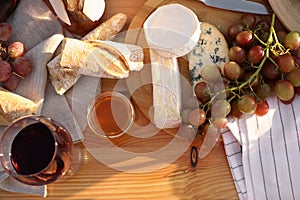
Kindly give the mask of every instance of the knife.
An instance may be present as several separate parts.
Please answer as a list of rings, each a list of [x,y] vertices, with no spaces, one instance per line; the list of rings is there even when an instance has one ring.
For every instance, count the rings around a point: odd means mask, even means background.
[[[212,130],[217,128],[216,127],[210,126],[209,126],[208,130],[204,138],[203,142],[200,147],[200,149],[198,155],[199,159],[203,159],[205,157],[212,151],[214,147],[217,143],[220,137],[220,131],[216,131]]]
[[[233,11],[244,12],[260,14],[270,14],[269,10],[262,4],[261,3],[243,0],[197,0],[202,2],[207,6],[219,8]]]
[[[49,0],[49,1],[57,16],[65,23],[70,26],[71,24],[71,23],[66,10],[64,4],[62,0]]]

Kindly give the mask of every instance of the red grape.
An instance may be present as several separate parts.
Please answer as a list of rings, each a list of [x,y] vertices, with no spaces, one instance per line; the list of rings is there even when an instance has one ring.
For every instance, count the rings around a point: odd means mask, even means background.
[[[270,54],[270,59],[271,59],[276,63],[278,63],[278,59],[279,57],[280,51],[276,51],[276,49],[274,53],[272,51]]]
[[[236,62],[232,61],[228,62],[224,65],[224,73],[225,77],[229,79],[230,80],[237,80],[240,76],[242,72],[241,68]]]
[[[229,51],[228,55],[230,60],[233,61],[234,61],[240,64],[241,63],[243,63],[246,59],[246,53],[244,49],[238,46],[234,46],[230,48]]]
[[[5,41],[9,40],[12,34],[12,26],[11,28],[10,24],[6,23],[0,23],[0,41]]]
[[[274,63],[267,62],[269,63],[265,63],[263,67],[263,74],[265,77],[273,80],[281,78],[280,77],[281,73]]]
[[[243,95],[239,100],[238,98],[238,102],[237,104],[238,108],[242,113],[253,114],[255,111],[257,107],[257,105],[256,101],[254,97],[248,94]]]
[[[275,34],[277,34],[277,37],[280,43],[283,44],[284,44],[284,41],[287,34],[285,31],[279,31]]]
[[[7,78],[6,82],[5,80],[3,84],[4,88],[5,88],[12,91],[13,90],[15,90],[19,84],[21,80],[22,79],[18,76],[14,74],[12,74],[8,80]]]
[[[295,61],[292,55],[288,53],[284,54],[280,56],[279,55],[278,62],[278,66],[280,70],[281,71],[285,73],[292,71],[295,67]]]
[[[30,73],[31,71],[31,64],[29,60],[27,58],[23,57],[19,57],[15,59],[12,63],[13,68],[14,72],[23,77],[24,77]]]
[[[252,46],[249,50],[247,54],[247,57],[248,61],[254,64],[257,64],[261,62],[264,56],[264,51],[263,47],[259,45],[254,45],[256,46]]]
[[[211,123],[217,127],[218,130],[219,128],[219,130],[226,127],[227,123],[228,123],[228,119],[225,117],[214,117],[216,118],[212,118]]]
[[[186,108],[188,109],[184,109],[181,114],[182,120],[183,122],[188,123],[189,123],[189,116],[192,110],[193,109]]]
[[[230,110],[229,116],[235,118],[239,118],[241,117],[243,113],[238,109],[238,104],[237,106],[238,100],[237,102],[236,100],[232,102],[231,105],[231,112]]]
[[[294,70],[293,70],[290,72],[286,74],[287,81],[288,79],[293,85],[293,86],[297,87],[300,86],[300,67],[295,67]]]
[[[195,109],[191,111],[189,115],[189,120],[188,120],[190,124],[197,127],[198,126],[200,126],[205,122],[206,118],[206,114],[204,110],[200,109]]]
[[[267,98],[273,94],[273,90],[271,86],[270,85],[266,83],[261,83],[263,84],[259,84],[256,88],[255,91],[258,97],[262,99],[266,99]]]
[[[227,116],[230,112],[231,108],[230,103],[224,99],[220,99],[214,102],[213,103],[211,107],[211,113],[213,117],[223,117]]]
[[[267,42],[268,39],[270,34],[269,32],[265,32],[261,34],[260,38],[263,42]]]
[[[259,31],[265,33],[265,32],[269,32],[270,30],[270,24],[265,20],[261,20],[256,23],[256,27],[259,28]]]
[[[243,26],[240,24],[234,24],[230,25],[228,29],[227,34],[231,39],[234,39],[239,32],[243,31]]]
[[[297,31],[292,31],[290,32],[286,35],[286,36],[284,40],[284,43],[285,47],[290,49],[291,50],[297,50],[299,48],[300,42],[300,33]]]
[[[269,109],[269,104],[266,102],[268,101],[262,100],[261,101],[257,103],[257,107],[255,111],[255,114],[259,116],[262,116],[268,113]]]
[[[10,77],[12,73],[12,69],[9,63],[5,61],[1,61],[0,59],[0,82],[6,81]]]
[[[200,73],[201,73],[201,77],[206,81],[209,83],[213,83],[221,79],[220,71],[217,65],[208,65],[203,67]]]
[[[205,103],[209,101],[211,97],[210,96],[210,92],[206,82],[202,81],[201,81],[197,83],[194,88],[194,91],[198,99],[203,103]]]
[[[8,48],[8,52],[10,57],[15,58],[23,56],[25,52],[25,47],[23,43],[18,41],[14,42],[13,42],[9,44]]]
[[[248,28],[254,28],[254,27],[256,23],[256,18],[254,14],[250,13],[244,13],[243,15],[242,13],[241,20],[241,24],[247,27]]]
[[[254,40],[254,36],[253,36],[252,32],[248,31],[243,31],[239,33],[236,36],[236,40],[238,44],[242,46],[246,46],[250,45],[253,41]]]
[[[284,101],[287,101],[291,99],[294,95],[294,87],[290,81],[286,80],[280,80],[275,83],[274,90],[275,93],[278,98]]]

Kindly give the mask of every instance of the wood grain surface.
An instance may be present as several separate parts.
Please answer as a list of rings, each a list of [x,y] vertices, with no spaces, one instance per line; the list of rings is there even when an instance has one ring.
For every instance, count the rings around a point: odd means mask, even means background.
[[[190,163],[190,147],[177,159],[165,167],[157,170],[143,173],[131,173],[119,171],[109,167],[96,159],[90,152],[91,148],[97,146],[98,138],[94,139],[89,130],[85,130],[88,140],[75,146],[82,149],[82,163],[78,172],[70,178],[61,180],[48,186],[48,194],[47,199],[122,199],[126,200],[133,199],[210,199],[238,199],[224,150],[222,141],[220,141],[209,155],[204,159],[199,161],[196,167],[192,167]],[[138,1],[126,0],[119,1],[115,0],[106,1],[106,8],[105,17],[108,17],[118,12],[125,12],[128,16],[128,22],[125,29],[133,30],[137,28],[141,28],[144,21],[150,13],[154,11],[158,6],[170,3],[179,3],[191,8],[198,16],[200,21],[208,21],[220,28],[221,31],[225,33],[227,28],[230,24],[239,20],[240,13],[221,10],[207,7],[195,0],[179,0],[175,1],[169,0],[140,0]],[[112,141],[115,145],[128,151],[132,151],[137,153],[149,152],[160,148],[174,137],[161,131],[156,136],[149,139],[137,139],[125,135]],[[140,125],[144,125],[148,123],[148,119],[143,109],[137,109],[141,107],[141,102],[145,101],[145,105],[151,104],[151,88],[144,90],[143,88],[139,91],[135,91],[135,96],[133,98],[136,110],[136,120]],[[125,92],[134,84],[141,84],[142,79],[139,73],[132,73],[129,79],[118,82],[119,86],[118,90]],[[43,198],[30,195],[16,194],[0,190],[0,199],[43,199]],[[113,90],[117,84],[114,80],[102,79],[102,91]],[[132,32],[127,38],[126,36],[126,42],[131,43],[140,43],[134,35],[138,36],[140,32]],[[112,157],[118,157],[118,155],[110,154],[109,150],[103,152]],[[162,154],[162,159],[167,158],[169,154]],[[145,68],[145,71],[141,73],[148,73],[149,69]]]

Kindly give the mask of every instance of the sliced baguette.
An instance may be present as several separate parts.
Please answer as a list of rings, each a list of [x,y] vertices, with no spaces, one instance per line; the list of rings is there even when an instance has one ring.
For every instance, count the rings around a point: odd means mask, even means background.
[[[117,78],[119,79],[128,77],[130,70],[140,70],[143,66],[143,55],[142,48],[134,45],[130,45],[109,41],[111,42],[95,41],[82,41],[75,39],[65,38],[63,42],[60,63],[62,70],[72,71],[76,70],[79,74],[104,78]]]
[[[82,41],[75,39],[65,38],[62,45],[61,59],[59,64],[63,70],[70,71],[78,71],[80,74],[92,76],[105,77],[108,75],[108,77],[121,78],[128,77],[129,69],[125,60],[121,53],[119,51],[112,47],[103,43],[94,41]]]

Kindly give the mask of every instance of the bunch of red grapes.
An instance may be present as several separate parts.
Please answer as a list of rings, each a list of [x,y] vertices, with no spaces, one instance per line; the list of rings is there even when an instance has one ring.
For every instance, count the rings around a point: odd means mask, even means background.
[[[7,23],[0,23],[0,81],[3,87],[9,90],[14,90],[19,86],[20,80],[26,77],[31,71],[31,63],[28,59],[24,57],[25,51],[25,47],[23,43],[18,41],[13,41],[15,42],[8,43],[8,41],[11,37],[12,33],[12,27]]]
[[[200,132],[204,134],[208,132],[213,133],[217,133],[226,126],[228,117],[236,118],[240,118],[242,114],[255,114],[259,116],[265,115],[269,111],[269,106],[266,99],[272,95],[276,95],[280,101],[286,104],[292,103],[296,94],[300,95],[300,33],[296,31],[285,32],[283,31],[276,31],[274,27],[275,19],[274,13],[270,22],[260,19],[254,14],[245,13],[241,16],[240,23],[232,24],[228,29],[227,38],[229,45],[229,57],[230,61],[226,63],[223,69],[221,69],[215,65],[206,66],[201,69],[201,74],[202,80],[195,85],[194,90],[199,104],[199,108],[183,110],[183,121],[199,128]]]

